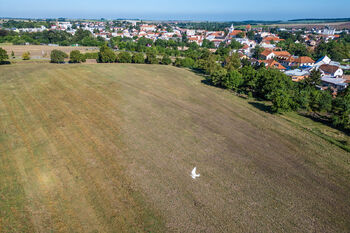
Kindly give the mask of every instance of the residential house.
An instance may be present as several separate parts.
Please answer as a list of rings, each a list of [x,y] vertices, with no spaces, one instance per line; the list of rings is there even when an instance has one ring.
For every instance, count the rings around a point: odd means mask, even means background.
[[[262,53],[261,51],[261,56],[263,60],[268,60],[272,59],[276,56],[274,52],[275,51],[273,51],[269,49],[265,49]]]
[[[295,61],[298,67],[312,67],[315,63],[315,61],[311,58],[307,56],[303,56],[296,58],[296,60]]]
[[[156,27],[157,26],[153,25],[144,24],[140,26],[140,30],[143,31],[147,31],[145,32],[152,31],[156,31]]]
[[[291,77],[293,82],[294,81],[297,82],[302,80],[308,77],[309,77],[310,73],[307,71],[299,69],[295,69],[293,70],[289,70],[285,72],[285,74]]]
[[[262,40],[262,42],[268,43],[267,42],[271,43],[271,41],[274,41],[272,42],[277,43],[281,41],[284,41],[284,39],[281,39],[275,36],[266,36],[268,37],[264,37]]]
[[[286,68],[278,62],[277,61],[273,59],[268,59],[270,60],[259,60],[259,64],[264,63],[267,68],[277,69],[283,71],[281,70],[286,70]]]
[[[340,67],[332,65],[326,64],[324,64],[320,66],[319,69],[321,72],[323,76],[342,77],[341,76],[343,75],[343,71]]]
[[[315,61],[309,57],[305,56],[300,57],[292,56],[291,56],[286,59],[281,59],[279,60],[283,66],[288,67],[310,67],[314,65],[315,63]]]
[[[347,79],[341,78],[339,77],[335,78],[331,76],[322,76],[321,79],[322,89],[325,89],[330,88],[336,92],[339,91],[343,90],[347,88],[349,83],[348,84]]]

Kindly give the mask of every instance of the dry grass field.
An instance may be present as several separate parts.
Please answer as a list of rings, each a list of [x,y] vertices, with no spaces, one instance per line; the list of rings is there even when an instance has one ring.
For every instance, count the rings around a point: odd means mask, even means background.
[[[292,24],[294,23],[286,24],[277,24],[269,25],[267,26],[274,27],[295,28],[297,28],[301,29],[305,28],[308,30],[310,30],[314,28],[321,29],[325,28],[326,27],[331,27],[337,29],[337,30],[350,29],[350,24],[347,20],[347,22],[338,22],[320,23],[311,22],[307,23],[298,23]]]
[[[50,58],[50,54],[52,50],[57,49],[62,51],[68,54],[73,50],[78,50],[83,53],[88,52],[97,52],[99,48],[91,47],[82,47],[62,46],[57,46],[37,45],[20,45],[2,44],[0,47],[6,50],[9,55],[11,55],[12,50],[13,51],[16,57],[21,57],[24,52],[30,52],[30,53],[32,57],[41,58]]]
[[[80,65],[28,64],[0,65],[0,232],[350,232],[350,154],[308,130],[317,128],[342,140],[348,141],[350,137],[339,131],[313,122],[309,119],[291,114],[280,116],[261,111],[261,103],[240,98],[227,91],[203,84],[201,77],[189,71],[171,66],[120,64],[84,64]],[[194,181],[189,174],[195,165],[201,176]]]

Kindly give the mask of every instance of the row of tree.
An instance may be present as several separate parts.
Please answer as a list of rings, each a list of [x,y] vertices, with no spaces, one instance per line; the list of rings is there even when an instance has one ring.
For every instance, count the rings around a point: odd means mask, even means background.
[[[27,43],[36,45],[43,44],[58,44],[64,46],[68,46],[73,44],[77,44],[85,46],[99,46],[104,45],[105,41],[102,37],[95,38],[91,32],[86,30],[78,29],[74,35],[66,32],[57,30],[51,31],[45,30],[41,32],[17,32],[0,29],[0,43],[12,43],[16,45],[21,45]]]

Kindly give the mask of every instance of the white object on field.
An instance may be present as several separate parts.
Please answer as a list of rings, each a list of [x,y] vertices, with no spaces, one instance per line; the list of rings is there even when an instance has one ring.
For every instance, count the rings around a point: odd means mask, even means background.
[[[198,177],[200,177],[200,174],[196,174],[196,168],[195,166],[191,173],[192,178],[195,179]]]

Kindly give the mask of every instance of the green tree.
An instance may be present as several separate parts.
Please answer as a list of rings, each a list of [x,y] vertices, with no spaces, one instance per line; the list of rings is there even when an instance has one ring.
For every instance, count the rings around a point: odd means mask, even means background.
[[[161,61],[161,64],[166,65],[170,65],[172,62],[169,56],[168,55],[164,55]]]
[[[86,61],[86,57],[82,54],[81,54],[79,50],[74,50],[70,52],[70,58],[69,63],[79,63],[84,62]]]
[[[254,49],[253,56],[252,54],[253,58],[260,59],[261,55],[261,54],[264,50],[262,47],[258,46],[257,45]]]
[[[242,44],[234,39],[232,39],[230,45],[229,45],[231,49],[237,49],[235,50],[240,49],[244,46]]]
[[[6,50],[5,50],[1,48],[0,49],[0,64],[3,64],[5,61],[6,60],[9,58],[7,53]]]
[[[236,70],[230,70],[226,75],[223,80],[223,86],[231,90],[237,91],[240,86],[243,82],[243,79],[241,74]]]
[[[15,58],[15,56],[14,51],[11,51],[11,57],[14,58]]]
[[[132,61],[132,57],[129,52],[120,52],[117,56],[117,62],[120,63],[131,63]]]
[[[278,90],[292,90],[296,87],[294,87],[294,82],[286,75],[282,73],[278,70],[272,69],[260,68],[258,71],[257,76],[257,80],[256,93],[266,100],[272,100],[273,96],[279,96],[274,93],[274,92]],[[279,94],[284,94],[282,93],[276,93]]]
[[[237,70],[241,66],[241,62],[238,54],[236,53],[234,53],[230,56],[226,57],[224,64],[224,68],[226,68],[229,72],[233,70]]]
[[[248,39],[253,40],[255,39],[255,35],[254,31],[248,31],[247,34]]]
[[[134,53],[132,57],[132,63],[140,64],[145,63],[145,61],[144,54],[142,53]]]
[[[350,88],[347,88],[344,92],[337,96],[333,103],[332,114],[332,120],[334,125],[337,126],[342,127],[345,129],[350,130]]]
[[[236,37],[239,38],[244,38],[245,37],[245,33],[243,32],[239,32],[241,33],[238,33]]]
[[[113,50],[106,45],[104,45],[100,47],[100,52],[99,50],[97,62],[102,63],[112,63],[116,61],[116,55]]]
[[[292,110],[293,102],[293,95],[291,92],[291,91],[284,89],[277,89],[273,91],[271,97],[272,104],[273,104],[271,108],[273,112],[279,113],[288,111]]]
[[[195,61],[191,58],[187,57],[185,58],[180,60],[180,63],[182,67],[191,68],[193,68],[195,63]]]
[[[330,92],[326,90],[327,91],[321,91],[321,95],[319,99],[318,110],[320,112],[330,112],[332,108],[332,104],[333,98],[331,93]]]
[[[240,73],[242,74],[243,82],[242,87],[245,91],[250,92],[255,92],[258,80],[257,73],[257,72],[253,67],[249,65],[250,66],[245,66],[240,69]]]
[[[62,51],[58,50],[52,50],[50,55],[51,63],[64,63],[64,59],[68,57],[68,55]]]
[[[227,74],[227,70],[221,67],[212,72],[212,73],[210,77],[211,78],[211,82],[216,86],[225,87],[226,76]]]
[[[159,62],[157,58],[155,53],[151,51],[150,51],[146,53],[146,63],[149,64],[159,64]]]
[[[215,44],[213,42],[206,39],[204,39],[202,43],[202,47],[209,48],[215,48]]]
[[[318,70],[315,69],[311,71],[309,77],[303,80],[303,81],[305,84],[305,85],[313,87],[317,85],[320,85],[321,81],[321,72]]]

